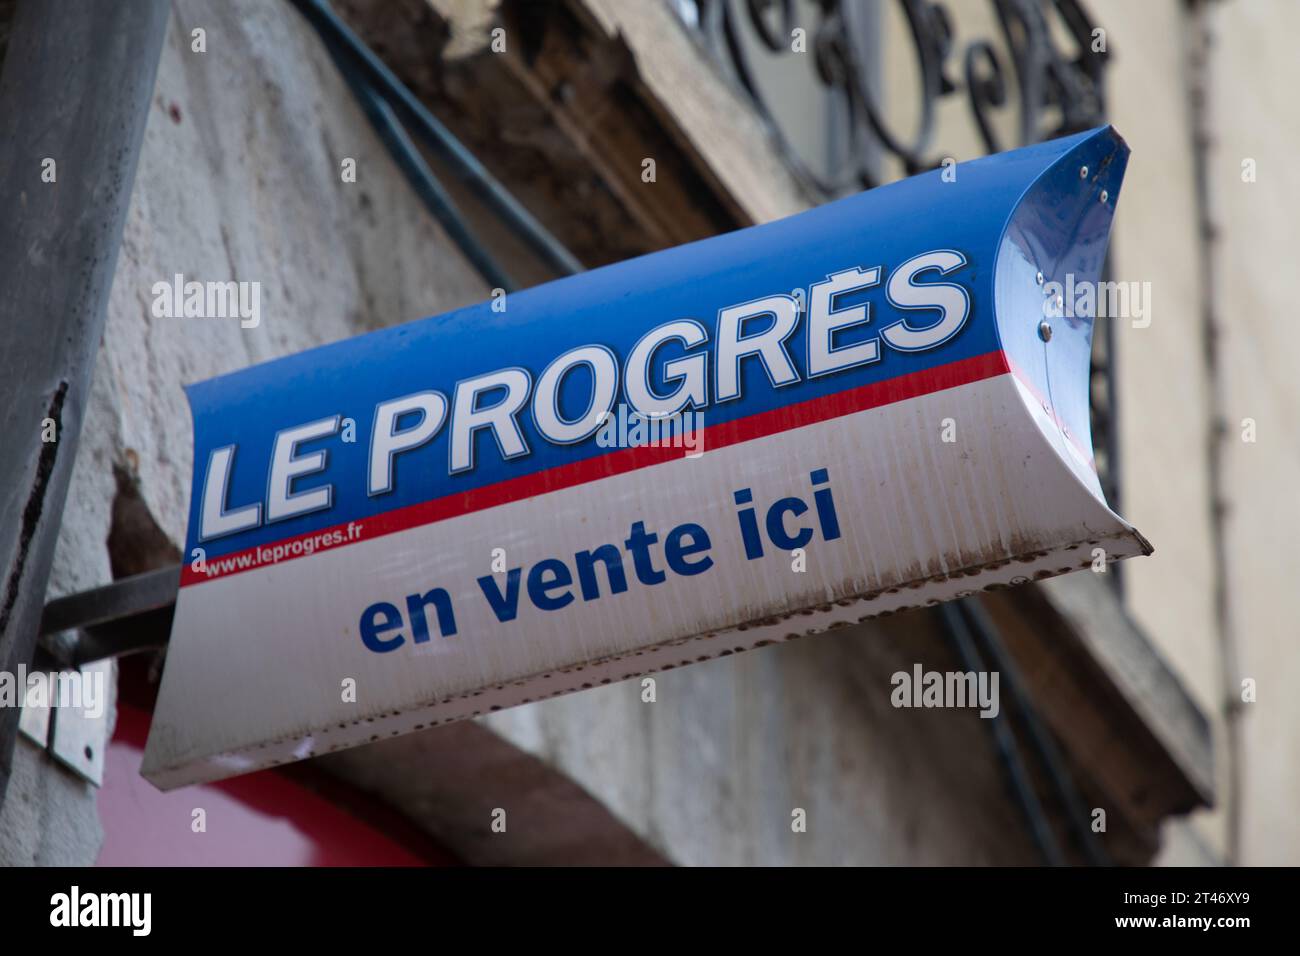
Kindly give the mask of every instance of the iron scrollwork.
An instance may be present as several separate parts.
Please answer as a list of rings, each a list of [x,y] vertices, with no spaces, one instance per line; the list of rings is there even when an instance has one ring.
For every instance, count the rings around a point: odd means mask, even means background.
[[[935,166],[940,158],[933,153],[936,107],[942,98],[965,91],[976,128],[987,151],[994,152],[1089,128],[1104,121],[1103,73],[1108,55],[1104,44],[1096,44],[1095,27],[1078,0],[990,0],[1002,32],[999,44],[983,38],[970,41],[959,57],[954,56],[954,34],[947,6],[934,0],[895,0],[907,22],[919,77],[916,132],[905,137],[888,123],[873,83],[870,52],[862,47],[871,25],[863,21],[874,8],[861,0],[815,0],[815,23],[800,22],[796,0],[695,0],[699,28],[782,140],[791,163],[824,197],[878,184],[875,160],[883,149],[900,160],[907,175]],[[850,146],[840,169],[815,171],[793,150],[768,105],[740,32],[747,29],[770,54],[791,54],[793,31],[804,29],[818,82],[846,105],[844,112]],[[1017,142],[1002,142],[997,133],[993,116],[1011,106],[1012,75],[1018,96]],[[1077,50],[1073,55],[1062,52],[1051,29],[1054,16]]]

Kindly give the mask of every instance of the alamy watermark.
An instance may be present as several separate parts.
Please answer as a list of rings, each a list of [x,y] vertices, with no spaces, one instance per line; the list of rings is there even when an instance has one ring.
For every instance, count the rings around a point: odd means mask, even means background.
[[[1147,328],[1151,323],[1151,283],[1147,281],[1104,281],[1076,280],[1073,273],[1065,275],[1065,282],[1049,281],[1043,285],[1044,302],[1043,307],[1045,318],[1075,317],[1132,319],[1133,328]]]
[[[83,927],[117,927],[130,929],[133,935],[138,937],[150,935],[152,894],[148,892],[82,892],[78,885],[72,885],[68,893],[55,893],[50,900],[51,910],[49,920],[51,926],[72,928]]]
[[[177,272],[170,281],[155,282],[151,288],[153,296],[152,313],[155,318],[238,318],[243,329],[257,328],[260,323],[260,281],[186,281],[183,274]]]
[[[978,708],[980,718],[994,718],[1000,713],[999,690],[999,671],[963,672],[924,671],[920,663],[915,663],[912,672],[898,671],[891,676],[891,704],[896,708]]]
[[[595,436],[597,445],[603,448],[658,447],[682,448],[687,458],[699,458],[704,452],[704,432],[703,413],[688,409],[664,416],[647,415],[620,403],[615,411],[607,411]]]
[[[75,671],[48,672],[41,670],[28,671],[26,665],[20,664],[16,674],[8,671],[0,671],[0,707],[44,707],[74,708],[83,710],[88,718],[97,719],[104,714],[106,698],[104,670],[96,669],[87,672]]]

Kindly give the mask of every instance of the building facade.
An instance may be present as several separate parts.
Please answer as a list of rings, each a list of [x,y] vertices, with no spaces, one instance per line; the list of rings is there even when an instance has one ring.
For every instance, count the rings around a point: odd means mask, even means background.
[[[1027,865],[1055,858],[1068,863],[1293,864],[1300,858],[1300,707],[1286,690],[1300,670],[1291,630],[1295,562],[1285,546],[1300,517],[1290,501],[1300,462],[1289,419],[1300,409],[1300,352],[1288,334],[1287,210],[1300,198],[1300,178],[1287,159],[1300,130],[1284,97],[1300,13],[1282,0],[1120,2],[770,3],[755,17],[742,2],[338,0],[339,14],[455,136],[588,268],[789,215],[853,190],[1077,128],[1112,123],[1133,149],[1112,238],[1109,276],[1129,294],[1095,349],[1094,438],[1111,502],[1155,543],[1155,553],[1102,575],[1084,572],[977,598],[1025,697],[1002,741],[970,710],[903,710],[891,703],[891,674],[962,664],[942,614],[932,608],[656,675],[649,700],[641,680],[625,681],[310,760],[312,778],[267,770],[264,795],[173,793],[149,829],[131,811],[131,752],[163,659],[153,650],[105,668],[124,701],[115,738],[110,707],[93,747],[113,748],[99,788],[54,752],[57,729],[18,737],[0,821],[0,860],[9,865],[115,862],[387,862],[552,863]],[[180,561],[193,465],[186,384],[306,348],[488,299],[494,287],[421,203],[308,22],[286,1],[175,0],[167,28],[48,589],[50,600]],[[327,821],[311,832],[334,856],[289,847],[279,859],[213,855],[219,820],[259,800],[292,802],[290,784],[357,811],[375,833],[358,837]],[[174,276],[260,283],[260,322],[157,317],[150,289]],[[556,275],[434,155],[425,157],[474,234],[523,286]],[[1030,805],[1006,768],[1010,758],[1026,766]]]

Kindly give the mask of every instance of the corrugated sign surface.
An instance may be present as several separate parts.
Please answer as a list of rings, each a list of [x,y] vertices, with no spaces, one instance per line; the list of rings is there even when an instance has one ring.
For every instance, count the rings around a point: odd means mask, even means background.
[[[804,634],[1000,584],[1089,566],[1150,550],[1140,536],[1104,504],[1091,459],[1087,398],[1091,317],[1054,318],[1049,342],[1040,335],[1045,281],[1097,280],[1128,150],[1109,128],[957,166],[953,182],[938,170],[769,224],[586,273],[491,302],[313,350],[191,386],[196,462],[185,570],[144,772],[162,788],[211,779]]]

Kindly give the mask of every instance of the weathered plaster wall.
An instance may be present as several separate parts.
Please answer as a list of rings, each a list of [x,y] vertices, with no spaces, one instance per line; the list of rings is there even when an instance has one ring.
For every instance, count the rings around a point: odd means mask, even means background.
[[[1188,55],[1193,41],[1184,4],[1173,0],[1140,4],[1098,0],[1093,12],[1108,29],[1115,54],[1108,93],[1113,119],[1134,150],[1115,226],[1115,277],[1153,283],[1152,322],[1146,329],[1122,323],[1118,346],[1124,469],[1124,511],[1157,546],[1153,557],[1127,566],[1129,605],[1215,721],[1220,806],[1193,821],[1198,838],[1221,856],[1229,847],[1230,812],[1239,815],[1240,864],[1295,864],[1300,858],[1300,822],[1293,811],[1300,796],[1300,705],[1291,690],[1300,680],[1295,582],[1300,572],[1293,543],[1300,526],[1294,491],[1300,481],[1300,443],[1294,423],[1300,408],[1300,349],[1291,330],[1295,269],[1293,212],[1300,203],[1300,177],[1292,158],[1300,142],[1291,85],[1296,63],[1291,41],[1300,27],[1300,10],[1284,0],[1238,0],[1204,5],[1213,39],[1205,66],[1208,167],[1203,193],[1194,178]],[[1222,333],[1216,345],[1219,381],[1208,377],[1202,351],[1202,284],[1196,202],[1207,202],[1214,227],[1209,248],[1214,285],[1212,302]],[[1230,738],[1225,729],[1225,693],[1239,700],[1241,679],[1256,681],[1258,701],[1240,705],[1240,800],[1232,809]],[[1222,454],[1222,559],[1216,557],[1208,461],[1213,440]],[[1213,602],[1214,584],[1221,575],[1227,586],[1227,616],[1221,627]],[[1257,441],[1246,441],[1244,419],[1254,419]],[[1212,439],[1212,415],[1221,415],[1223,432]],[[1254,160],[1254,182],[1243,177],[1245,160]],[[1171,848],[1171,862],[1185,856]]]
[[[60,594],[106,581],[114,464],[137,471],[145,501],[174,542],[183,538],[191,468],[189,417],[180,385],[317,344],[471,302],[486,292],[411,196],[308,31],[283,2],[178,0],[164,53],[51,588]],[[657,675],[656,703],[644,703],[636,681],[495,714],[486,726],[565,771],[673,860],[690,863],[1022,863],[1035,859],[998,774],[985,724],[967,712],[894,710],[888,703],[889,674],[918,660],[935,669],[951,666],[945,645],[919,626],[842,632]],[[1125,513],[1156,543],[1155,557],[1128,565],[1131,608],[1211,713],[1218,711],[1217,639],[1209,597],[1213,574],[1205,462],[1207,392],[1201,373],[1189,141],[1176,1],[1130,4],[1097,0],[1095,12],[1117,50],[1109,89],[1113,120],[1135,149],[1115,231],[1116,277],[1152,282],[1155,296],[1151,327],[1125,330],[1119,343],[1125,458]],[[1246,860],[1295,862],[1296,705],[1282,700],[1295,666],[1290,603],[1297,569],[1282,545],[1297,516],[1284,510],[1297,476],[1296,446],[1286,425],[1300,398],[1287,373],[1299,358],[1286,337],[1287,261],[1259,259],[1260,236],[1286,249],[1286,211],[1300,196],[1285,156],[1296,130],[1268,118],[1286,114],[1285,86],[1271,81],[1289,62],[1284,41],[1267,35],[1276,18],[1296,15],[1277,2],[1249,21],[1225,25],[1221,71],[1235,70],[1217,116],[1235,138],[1216,160],[1233,208],[1223,208],[1228,301],[1250,305],[1228,343],[1231,414],[1260,421],[1260,441],[1230,453],[1232,583],[1245,672],[1261,681],[1261,701],[1247,718]],[[0,862],[92,862],[100,839],[93,792],[22,744],[13,790],[0,817]],[[261,281],[262,326],[245,330],[233,319],[154,319],[151,286],[180,272],[188,278]],[[1260,183],[1239,186],[1239,153],[1259,159]],[[357,159],[358,183],[341,183],[338,165],[344,156]],[[1222,846],[1221,819],[1198,823],[1203,839]],[[789,814],[798,806],[808,811],[808,832],[792,834]],[[190,51],[190,30],[207,32],[207,53]],[[761,219],[771,213],[758,197],[748,197]],[[501,804],[509,804],[511,780],[502,780]]]
[[[1122,511],[1155,545],[1154,555],[1125,565],[1126,600],[1131,613],[1172,664],[1212,722],[1219,754],[1223,745],[1218,640],[1213,601],[1214,568],[1207,458],[1209,394],[1202,356],[1200,329],[1201,306],[1192,140],[1188,109],[1183,4],[1172,0],[1149,3],[1099,2],[1092,11],[1105,30],[1112,55],[1107,91],[1111,119],[1132,149],[1112,235],[1112,278],[1118,281],[1151,283],[1147,319],[1121,318],[1114,327],[1120,428]],[[1227,849],[1223,802],[1213,811],[1197,815],[1196,832],[1220,855]],[[1225,794],[1224,760],[1218,759],[1219,795]]]
[[[183,541],[191,470],[190,418],[181,385],[387,324],[443,311],[485,297],[483,286],[408,191],[315,39],[288,4],[250,1],[177,0],[162,56],[80,448],[66,507],[50,588],[52,596],[102,584],[111,578],[107,546],[117,463],[139,473],[144,500],[172,541]],[[92,789],[49,761],[25,741],[20,741],[14,780],[0,816],[0,863],[93,863],[101,838]],[[237,319],[159,319],[151,315],[152,285],[178,273],[195,280],[251,280],[261,282],[261,326],[244,330]],[[344,156],[357,159],[357,183],[343,184],[339,167]],[[191,30],[206,30],[207,53],[192,52]],[[74,175],[75,164],[60,160],[60,175]]]
[[[1300,517],[1297,490],[1300,486],[1300,342],[1295,333],[1297,264],[1296,213],[1300,208],[1300,172],[1296,163],[1300,132],[1294,89],[1297,70],[1295,39],[1300,33],[1300,7],[1285,0],[1239,0],[1211,9],[1213,83],[1208,104],[1213,132],[1207,179],[1216,226],[1214,307],[1222,324],[1224,489],[1227,505],[1224,521],[1231,637],[1237,648],[1238,667],[1229,682],[1238,697],[1242,678],[1256,681],[1258,701],[1241,705],[1241,842],[1244,863],[1294,866],[1300,859],[1300,708],[1300,643],[1297,639]],[[1245,441],[1244,419],[1254,420],[1256,441]],[[1254,161],[1254,182],[1243,177],[1245,160]]]
[[[914,615],[892,628],[858,627],[656,674],[655,703],[643,702],[641,682],[634,680],[488,716],[487,725],[570,773],[674,861],[694,865],[1030,864],[1037,860],[1022,821],[1006,794],[986,724],[970,711],[894,709],[889,703],[890,675],[921,660],[927,669],[958,668],[945,643]],[[792,810],[806,810],[807,832],[792,833]]]

